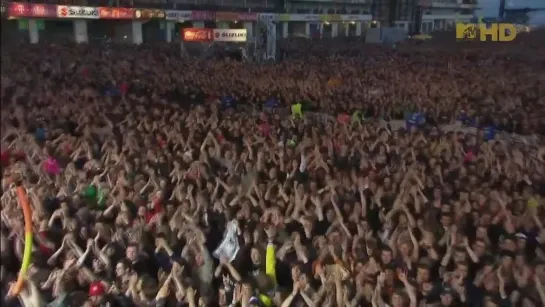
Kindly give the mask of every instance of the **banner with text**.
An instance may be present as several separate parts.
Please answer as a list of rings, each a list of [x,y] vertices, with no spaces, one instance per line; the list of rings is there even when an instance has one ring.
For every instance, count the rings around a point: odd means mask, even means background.
[[[70,6],[59,5],[57,8],[57,17],[61,18],[84,19],[100,19],[99,9],[97,7],[77,6]]]
[[[100,19],[108,19],[127,20],[131,20],[134,18],[134,14],[133,9],[129,8],[113,7],[98,7],[99,11]]]
[[[255,13],[248,13],[228,12],[216,12],[216,20],[221,21],[257,21],[257,14]]]
[[[150,19],[164,19],[165,17],[165,11],[161,9],[134,9],[134,18],[137,19],[145,19],[143,20]]]
[[[196,21],[215,21],[216,19],[216,12],[212,11],[192,11],[191,18],[191,20]]]
[[[57,17],[57,5],[41,4],[17,3],[9,3],[7,10],[8,17],[13,18],[27,17],[28,18],[52,18]]]
[[[225,42],[246,42],[247,38],[247,30],[245,29],[215,29],[213,30],[214,36],[214,41]]]
[[[272,21],[276,21],[277,19],[277,14],[271,13],[262,13],[258,14],[258,20],[260,21],[267,22]]]
[[[201,28],[185,28],[182,32],[182,40],[186,42],[205,42],[212,41],[213,39],[213,29]]]
[[[286,22],[292,21],[311,22],[315,21],[328,22],[354,21],[372,21],[372,15],[360,14],[279,14],[275,16],[275,20]],[[262,17],[260,15],[260,20],[265,18],[269,19],[272,18],[266,15]]]
[[[167,20],[180,21],[184,21],[191,20],[193,12],[191,11],[170,10],[169,10],[166,10],[165,13],[166,17],[164,18]]]

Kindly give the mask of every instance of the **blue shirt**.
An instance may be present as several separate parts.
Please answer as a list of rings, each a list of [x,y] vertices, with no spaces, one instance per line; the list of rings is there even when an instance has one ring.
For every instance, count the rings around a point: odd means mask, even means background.
[[[223,107],[225,108],[229,108],[233,106],[234,104],[234,98],[231,96],[225,96],[221,98],[221,102]]]
[[[483,130],[484,140],[487,141],[493,140],[495,138],[496,128],[493,126],[485,126]]]
[[[35,132],[35,136],[38,141],[45,141],[46,137],[45,129],[41,128],[37,128]]]

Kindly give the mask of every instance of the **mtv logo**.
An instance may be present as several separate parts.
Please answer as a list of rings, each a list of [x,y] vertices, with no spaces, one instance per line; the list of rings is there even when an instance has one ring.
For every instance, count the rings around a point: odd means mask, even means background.
[[[468,24],[458,23],[460,24],[456,24],[456,38],[459,39],[476,39],[477,37],[477,25],[475,24]]]
[[[492,24],[488,25],[482,24],[471,24],[458,23],[456,26],[456,39],[477,39],[477,34],[479,34],[480,41],[487,41],[490,36],[490,41],[509,42],[514,40],[517,35],[517,31],[516,27],[512,24]]]

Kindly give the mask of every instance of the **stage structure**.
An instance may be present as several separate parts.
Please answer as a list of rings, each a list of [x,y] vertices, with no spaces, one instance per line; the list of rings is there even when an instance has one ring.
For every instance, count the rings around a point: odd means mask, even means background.
[[[277,29],[276,21],[269,18],[261,18],[258,22],[256,28],[258,33],[255,40],[255,58],[259,61],[265,61],[276,60],[276,43],[277,39],[276,35]]]

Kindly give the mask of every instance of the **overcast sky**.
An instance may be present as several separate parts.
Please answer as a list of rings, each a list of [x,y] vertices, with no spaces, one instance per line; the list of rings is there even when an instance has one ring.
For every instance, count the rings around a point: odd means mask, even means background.
[[[482,9],[478,12],[481,16],[490,17],[494,17],[498,15],[499,10],[499,6],[500,0],[479,0],[479,4]],[[506,7],[521,8],[545,8],[545,0],[506,0]],[[530,13],[531,18],[530,21],[531,24],[545,24],[545,11],[536,12]]]

